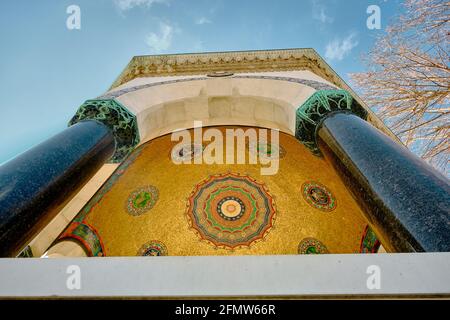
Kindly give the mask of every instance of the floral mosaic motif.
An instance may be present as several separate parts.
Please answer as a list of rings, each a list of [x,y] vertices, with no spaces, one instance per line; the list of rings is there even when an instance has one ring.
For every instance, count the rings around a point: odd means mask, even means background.
[[[159,193],[158,189],[154,186],[149,186],[140,188],[132,192],[129,196],[126,202],[126,208],[129,214],[134,216],[138,216],[143,214],[153,208],[157,201],[159,197]]]
[[[166,247],[162,242],[154,240],[151,241],[143,245],[139,250],[137,254],[139,256],[166,256],[168,255],[168,251]]]
[[[299,243],[298,248],[298,253],[301,254],[325,254],[329,253],[325,245],[318,240],[314,238],[305,238]]]
[[[368,226],[367,225],[363,233],[360,246],[360,253],[374,253],[378,252],[378,250],[381,244],[373,230]]]
[[[309,181],[311,182],[305,182],[302,186],[302,193],[303,197],[307,203],[316,208],[323,211],[333,211],[336,207],[336,200],[332,193],[324,186],[316,182]]]
[[[262,141],[262,142],[253,143],[249,143],[248,145],[249,151],[253,154],[257,155],[262,158],[271,159],[280,159],[285,157],[286,153],[285,149],[281,146],[281,145],[269,142]]]
[[[319,156],[321,153],[318,147],[316,139],[316,132],[322,120],[330,113],[339,111],[350,112],[364,119],[367,119],[367,111],[361,106],[353,98],[350,93],[344,90],[319,90],[312,95],[304,104],[297,109],[296,114],[296,131],[295,136],[314,154]]]
[[[139,138],[138,127],[136,117],[121,104],[113,99],[99,99],[97,100],[87,100],[84,104],[80,106],[76,113],[70,121],[69,126],[86,119],[96,120],[103,123],[111,129],[114,135],[116,144],[116,149],[114,154],[110,161],[116,163],[121,162],[134,148],[139,142]]]
[[[199,237],[218,248],[231,249],[242,247],[248,247],[257,241],[262,240],[273,226],[275,218],[275,205],[272,197],[264,184],[258,182],[249,176],[232,173],[211,176],[197,185],[189,197],[186,212],[190,226]]]
[[[200,156],[202,156],[203,150],[203,145],[201,144],[196,143],[192,143],[190,144],[183,144],[175,146],[172,150],[170,156],[172,161],[175,163],[189,162],[191,160]]]
[[[87,252],[89,256],[105,256],[105,252],[103,244],[96,230],[91,226],[85,223],[72,222],[69,226],[59,238],[58,240],[69,238],[77,240],[84,247]]]

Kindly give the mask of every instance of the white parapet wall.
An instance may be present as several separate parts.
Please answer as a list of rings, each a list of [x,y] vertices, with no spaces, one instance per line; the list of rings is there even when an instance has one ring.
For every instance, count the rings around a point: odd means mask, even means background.
[[[368,297],[372,296],[399,297],[427,297],[431,296],[450,297],[450,253],[415,253],[413,254],[350,254],[247,256],[158,257],[77,258],[57,259],[0,259],[0,297],[49,297],[56,298],[85,297],[145,298],[166,297],[306,297]]]

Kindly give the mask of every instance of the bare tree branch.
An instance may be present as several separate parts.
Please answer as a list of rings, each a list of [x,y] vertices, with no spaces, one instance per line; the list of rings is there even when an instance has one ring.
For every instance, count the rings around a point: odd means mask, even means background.
[[[399,137],[407,146],[437,168],[449,175],[450,163],[450,41],[450,1],[440,0],[404,0],[405,14],[399,17],[395,23],[387,28],[385,34],[377,39],[371,51],[361,59],[367,68],[367,72],[350,74],[353,84],[363,98],[379,116]]]

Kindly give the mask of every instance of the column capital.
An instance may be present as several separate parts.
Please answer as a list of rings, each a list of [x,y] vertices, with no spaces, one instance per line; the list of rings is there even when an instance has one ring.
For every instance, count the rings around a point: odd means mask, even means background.
[[[299,140],[315,155],[320,156],[321,153],[318,147],[316,138],[318,130],[322,122],[329,114],[337,112],[347,112],[355,114],[365,120],[367,119],[367,111],[361,106],[357,102],[347,90],[318,90],[300,106],[296,112],[296,128],[295,137]]]
[[[113,99],[92,99],[84,102],[78,109],[76,113],[69,122],[69,126],[84,120],[96,120],[106,125],[111,129],[115,138],[116,146],[115,153],[109,162],[117,163],[122,161],[134,148],[140,141],[136,116],[120,103]]]

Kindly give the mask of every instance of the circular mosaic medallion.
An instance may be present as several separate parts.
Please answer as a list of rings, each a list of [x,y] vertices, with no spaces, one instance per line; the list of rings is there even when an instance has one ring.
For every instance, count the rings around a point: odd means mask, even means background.
[[[273,225],[275,217],[275,210],[274,201],[264,184],[256,181],[250,177],[231,173],[212,176],[195,187],[188,200],[187,214],[190,225],[200,238],[209,242],[217,247],[229,249],[245,246],[249,246],[256,241],[263,238]]]
[[[304,238],[299,244],[298,249],[298,253],[301,254],[324,254],[328,253],[328,251],[326,247],[319,240],[312,238]]]
[[[241,199],[233,196],[229,196],[220,200],[217,206],[217,211],[220,216],[226,220],[230,221],[234,221],[242,217],[245,211],[245,205]]]
[[[162,242],[153,240],[143,245],[139,250],[137,254],[139,256],[167,256],[168,252],[166,247]]]
[[[318,183],[314,182],[307,182],[302,185],[302,194],[305,200],[312,206],[320,210],[325,211],[333,211],[336,207],[336,199],[328,189],[324,186]]]
[[[192,143],[190,144],[186,144],[178,145],[173,148],[171,152],[171,158],[173,162],[178,163],[189,161],[197,157],[202,155],[203,149],[203,144]]]
[[[278,159],[282,158],[286,155],[286,151],[285,150],[281,145],[277,144],[273,144],[269,142],[265,142],[251,143],[248,144],[250,152],[256,155],[258,155],[262,158]]]
[[[153,186],[147,186],[138,189],[132,192],[129,196],[126,203],[126,208],[128,213],[135,216],[142,215],[153,207],[157,201],[159,197],[159,192],[157,188]]]

